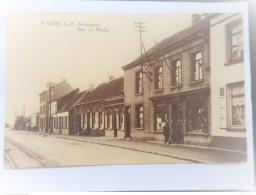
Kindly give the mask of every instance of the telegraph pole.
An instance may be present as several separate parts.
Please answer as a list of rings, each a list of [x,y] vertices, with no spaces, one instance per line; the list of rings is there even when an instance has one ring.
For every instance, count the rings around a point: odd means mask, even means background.
[[[140,20],[139,22],[135,22],[136,33],[137,32],[139,32],[140,36],[140,44],[141,58],[142,61],[142,43],[143,45],[142,40],[142,32],[146,32],[145,27],[146,29],[145,24],[146,23],[142,23]]]
[[[140,20],[139,22],[135,22],[135,26],[136,32],[139,32],[140,36],[140,43],[141,59],[141,70],[142,74],[144,74],[148,77],[151,82],[152,80],[150,76],[151,73],[148,68],[149,68],[150,65],[149,58],[148,61],[149,64],[147,65],[142,63],[142,52],[143,48],[144,48],[146,56],[148,59],[145,47],[142,40],[142,33],[147,31],[146,30],[145,23],[142,23]]]
[[[49,133],[52,133],[53,132],[52,123],[51,107],[51,88],[53,87],[54,83],[50,82],[47,82],[47,87],[49,87],[49,109],[50,113],[48,114],[50,114],[49,118],[49,122],[48,129]]]

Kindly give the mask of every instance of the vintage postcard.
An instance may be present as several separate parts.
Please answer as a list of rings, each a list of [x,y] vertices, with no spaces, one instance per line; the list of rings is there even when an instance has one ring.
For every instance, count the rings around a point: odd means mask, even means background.
[[[4,152],[4,168],[24,168],[122,164],[219,163],[241,163],[247,161],[246,84],[244,53],[244,34],[243,15],[239,13],[200,13],[178,14],[132,14],[70,13],[19,11],[9,11],[7,15],[6,86],[6,114]]]
[[[247,190],[254,189],[254,166],[251,85],[250,43],[249,32],[248,4],[240,2],[212,3],[121,1],[41,1],[21,2],[0,6],[0,123],[2,123],[0,145],[0,177],[1,185],[0,190],[15,191],[86,191],[101,191],[214,190]]]

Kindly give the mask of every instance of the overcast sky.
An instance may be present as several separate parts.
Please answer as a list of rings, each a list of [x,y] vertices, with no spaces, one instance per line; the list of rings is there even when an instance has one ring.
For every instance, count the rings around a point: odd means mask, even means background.
[[[191,14],[142,14],[94,14],[72,13],[22,12],[9,12],[7,22],[7,43],[6,104],[6,122],[13,124],[16,110],[18,115],[22,113],[24,105],[26,116],[39,111],[39,94],[46,89],[46,82],[50,81],[58,83],[64,77],[73,88],[78,88],[82,91],[87,89],[90,83],[97,85],[107,80],[110,75],[117,77],[124,75],[121,67],[128,64],[140,55],[139,33],[135,31],[135,27],[134,23],[138,21],[145,23],[146,31],[143,35],[143,40],[146,50],[150,48],[157,42],[187,27],[191,24]],[[90,28],[94,31],[88,31],[88,27],[83,26],[84,31],[78,30],[78,25],[95,25],[102,30],[102,32],[96,31],[95,27]]]

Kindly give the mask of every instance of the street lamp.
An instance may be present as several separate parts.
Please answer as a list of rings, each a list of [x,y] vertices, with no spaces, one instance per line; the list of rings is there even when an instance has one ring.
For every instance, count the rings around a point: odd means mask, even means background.
[[[51,90],[54,86],[55,84],[51,82],[47,82],[47,86],[49,89],[49,103],[50,107],[49,105],[50,109],[49,107],[50,111],[50,118],[49,116],[50,120],[48,124],[50,125],[48,125],[48,129],[49,133],[52,133],[53,131],[52,126],[52,122],[51,107]]]

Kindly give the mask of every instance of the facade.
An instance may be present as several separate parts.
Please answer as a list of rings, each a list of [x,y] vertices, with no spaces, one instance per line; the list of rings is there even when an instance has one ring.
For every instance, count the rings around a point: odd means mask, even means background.
[[[211,40],[211,83],[212,95],[211,104],[213,105],[212,112],[212,147],[221,147],[238,150],[246,150],[246,141],[245,98],[245,75],[243,55],[244,51],[243,46],[243,25],[242,16],[239,14],[221,14],[211,20],[211,26],[210,30]]]
[[[108,81],[99,85],[99,86],[92,90],[77,103],[75,107],[75,112],[76,132],[81,135],[94,136],[98,136],[117,137],[124,138],[124,107],[123,103],[124,99],[123,92],[123,84],[124,80],[122,76],[121,78],[114,79],[112,78]]]
[[[86,91],[82,92],[79,93],[79,89],[76,89],[63,96],[58,98],[51,102],[51,107],[52,125],[53,133],[58,134],[63,134],[67,135],[70,134],[73,129],[73,116],[74,112],[72,112],[73,107],[76,102],[86,93]]]
[[[210,138],[211,132],[211,104],[210,100],[211,96],[210,83],[209,41],[210,20],[214,15],[208,15],[201,19],[199,15],[193,15],[193,24],[189,27],[165,39],[149,50],[140,58],[123,67],[124,73],[124,92],[125,96],[124,100],[126,125],[125,132],[125,136],[144,140],[164,140],[162,129],[163,122],[167,122],[171,129],[171,138],[173,143],[178,143],[204,145],[209,145],[211,140]]]
[[[49,128],[49,107],[50,97],[50,93],[49,89],[39,94],[40,98],[40,103],[39,122],[39,130],[42,131],[48,132]],[[65,79],[63,79],[60,83],[53,85],[55,86],[51,88],[51,98],[52,100],[64,95],[64,94],[68,93],[73,90],[71,86],[67,83]]]

